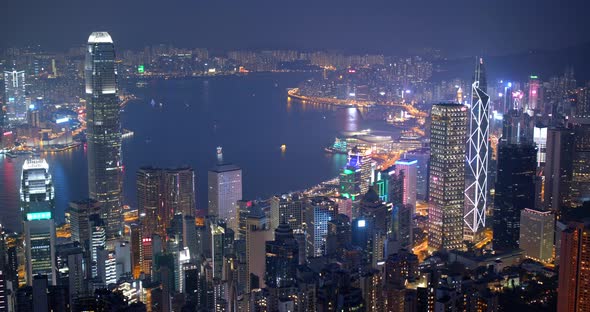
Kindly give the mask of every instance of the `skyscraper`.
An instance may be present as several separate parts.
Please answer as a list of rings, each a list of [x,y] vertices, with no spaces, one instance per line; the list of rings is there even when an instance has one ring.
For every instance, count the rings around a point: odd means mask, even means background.
[[[166,230],[175,214],[181,214],[185,216],[194,216],[195,212],[195,177],[193,169],[189,167],[176,168],[172,169],[165,169],[150,167],[143,167],[138,170],[137,175],[137,185],[138,207],[141,218],[143,237],[151,237],[155,232],[164,238]]]
[[[28,108],[26,101],[25,76],[25,72],[13,70],[4,72],[5,96],[6,116],[9,125],[15,125],[25,123],[27,119],[26,114]]]
[[[35,158],[31,159],[27,159],[23,165],[20,191],[21,209],[23,211],[25,240],[26,268],[27,285],[32,285],[34,276],[38,274],[46,275],[50,283],[55,285],[56,281],[55,273],[55,226],[53,218],[54,208],[54,190],[48,164],[44,159]]]
[[[275,196],[270,199],[271,213],[271,229],[275,229],[282,223],[287,223],[292,231],[300,232],[302,230],[302,226],[304,222],[303,218],[304,206],[304,201],[300,198],[298,194],[286,194],[279,196]]]
[[[571,129],[563,128],[549,128],[547,132],[547,149],[545,169],[544,200],[547,209],[554,211],[560,211],[562,207],[571,205],[571,190],[572,172],[574,148],[574,133]]]
[[[315,197],[310,199],[309,204],[305,212],[307,229],[306,227],[307,257],[310,258],[324,256],[325,248],[326,237],[328,233],[328,221],[332,220],[337,215],[337,207],[335,202],[326,197]]]
[[[412,216],[415,214],[416,206],[417,180],[417,165],[418,161],[414,159],[399,159],[395,164],[396,172],[403,171],[403,199],[402,201],[403,205],[411,205]]]
[[[557,312],[575,312],[590,311],[590,224],[587,222],[571,222],[565,231],[561,233],[560,266],[558,283],[558,295]]]
[[[89,36],[85,64],[85,90],[87,98],[87,108],[86,112],[87,120],[88,169],[89,189],[90,197],[102,203],[103,208],[107,223],[107,236],[117,236],[122,230],[121,223],[122,219],[121,206],[122,161],[121,152],[121,129],[119,112],[120,108],[117,93],[117,75],[114,44],[108,32],[94,32]]]
[[[498,170],[497,177],[498,181],[495,186],[493,225],[493,246],[495,250],[499,250],[508,251],[517,249],[519,245],[519,239],[521,211],[526,208],[535,208],[535,189],[536,157],[536,149],[532,142],[510,143],[503,138],[498,145]]]
[[[429,247],[436,250],[441,249],[454,249],[461,248],[463,239],[463,217],[465,197],[465,138],[467,134],[467,107],[460,104],[436,104],[432,106],[431,117],[431,155],[429,168],[430,172],[429,191]]]
[[[489,97],[487,93],[487,83],[483,59],[480,58],[476,66],[474,83],[472,85],[472,101],[470,109],[470,128],[468,140],[468,144],[467,163],[468,169],[466,177],[467,182],[465,192],[465,214],[464,219],[468,228],[468,232],[475,233],[485,226],[485,214],[487,207],[488,184],[489,116]]]
[[[235,233],[239,233],[239,228],[238,201],[242,199],[242,170],[237,165],[218,163],[217,166],[208,171],[208,207],[210,215],[215,215],[226,222],[228,227],[232,229]]]

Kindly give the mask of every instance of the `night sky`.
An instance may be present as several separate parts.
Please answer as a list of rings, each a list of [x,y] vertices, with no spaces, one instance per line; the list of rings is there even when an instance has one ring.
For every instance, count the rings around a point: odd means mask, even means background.
[[[530,49],[557,49],[590,41],[590,1],[526,0],[425,0],[403,1],[333,0],[297,1],[279,0],[271,1],[249,0],[116,0],[2,0],[0,4],[0,46],[39,44],[51,50],[63,50],[86,41],[89,33],[98,30],[108,30],[121,48],[140,48],[147,44],[168,43],[182,47],[204,47],[222,49],[286,48],[303,49],[336,49],[353,52],[403,53],[420,48],[439,48],[450,56],[472,55],[481,53],[498,55],[524,51]]]

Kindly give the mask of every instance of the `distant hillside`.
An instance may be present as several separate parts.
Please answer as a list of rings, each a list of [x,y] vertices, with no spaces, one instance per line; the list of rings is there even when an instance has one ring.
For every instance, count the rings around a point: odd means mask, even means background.
[[[575,72],[576,78],[580,84],[586,81],[590,81],[590,42],[564,49],[554,50],[546,50],[532,51],[525,53],[510,55],[489,57],[485,58],[486,66],[490,81],[497,79],[506,79],[523,80],[531,74],[537,75],[544,80],[549,77],[562,74],[567,67],[573,67]],[[433,78],[435,81],[455,78],[470,79],[475,66],[475,58],[468,58],[442,61],[435,65],[439,68],[445,69],[445,71],[435,73]]]

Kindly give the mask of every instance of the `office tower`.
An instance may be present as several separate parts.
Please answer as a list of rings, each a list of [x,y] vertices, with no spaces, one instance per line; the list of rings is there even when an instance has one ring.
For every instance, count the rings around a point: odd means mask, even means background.
[[[572,164],[573,164],[572,157],[574,153],[574,133],[571,129],[565,128],[549,128],[547,132],[547,155],[545,167],[544,201],[546,209],[559,212],[562,207],[568,207],[571,203],[571,198]]]
[[[525,257],[538,261],[546,263],[550,263],[553,258],[553,250],[555,230],[555,215],[549,211],[540,211],[527,208],[521,211],[520,226],[520,233],[519,246],[524,252]]]
[[[415,215],[416,203],[417,177],[417,165],[418,161],[414,159],[401,159],[395,162],[396,172],[402,171],[404,179],[403,184],[403,205],[410,205],[411,207],[412,215]]]
[[[39,274],[46,275],[50,283],[55,285],[56,281],[54,274],[55,270],[55,226],[53,218],[54,210],[54,190],[48,164],[45,159],[34,158],[28,159],[23,163],[20,194],[21,204],[21,211],[23,211],[25,240],[26,270],[27,284],[32,285],[34,276]]]
[[[340,187],[339,191],[340,195],[346,198],[349,198],[353,200],[357,200],[361,193],[361,169],[353,165],[349,165],[350,161],[349,162],[342,171],[339,176]]]
[[[85,293],[85,279],[86,275],[84,269],[84,255],[81,249],[76,253],[72,253],[67,256],[68,272],[69,297],[71,302],[80,295]]]
[[[120,108],[117,93],[117,72],[115,60],[115,51],[113,42],[109,34],[105,32],[94,32],[89,36],[85,64],[85,90],[87,98],[87,108],[86,112],[87,132],[88,180],[90,197],[102,203],[107,229],[107,235],[110,237],[119,235],[122,229],[121,196],[122,181],[121,128],[119,112]]]
[[[263,211],[258,206],[254,206],[247,218],[246,223],[246,264],[248,277],[245,291],[249,292],[254,288],[263,288],[264,284],[265,264],[265,242],[272,240],[273,233],[269,228],[269,223]]]
[[[70,223],[71,229],[71,241],[78,242],[84,247],[85,250],[89,250],[89,244],[91,236],[90,231],[91,227],[90,222],[90,216],[92,215],[101,213],[101,203],[93,199],[87,199],[83,200],[69,202]]]
[[[457,249],[462,247],[463,241],[463,228],[464,224],[463,217],[465,197],[465,139],[467,135],[467,107],[460,104],[436,104],[432,106],[431,117],[431,154],[429,168],[429,247],[435,250],[442,249]]]
[[[529,142],[533,141],[534,137],[534,130],[533,119],[529,115],[518,110],[510,110],[503,116],[502,127],[502,141],[512,144],[517,144],[523,142]]]
[[[304,206],[304,201],[301,199],[299,194],[285,194],[280,196],[275,196],[270,199],[271,213],[271,229],[274,230],[282,223],[287,223],[292,230],[298,232],[302,231]]]
[[[370,157],[362,155],[360,152],[352,150],[349,154],[347,163],[340,175],[340,187],[339,191],[342,196],[355,200],[360,195],[366,193],[372,182],[372,176],[375,164]]]
[[[343,214],[339,214],[333,219],[328,222],[328,233],[326,239],[326,255],[331,259],[337,260],[342,259],[345,251],[346,247],[348,247],[352,240],[351,224],[350,219],[347,215]],[[300,263],[304,263],[305,259],[301,259]]]
[[[32,295],[33,303],[33,307],[32,312],[49,312],[48,284],[48,277],[44,275],[35,275],[32,284],[33,288]]]
[[[430,148],[421,148],[419,149],[413,150],[406,153],[404,157],[415,159],[417,160],[416,169],[417,178],[416,179],[416,183],[417,187],[416,192],[416,198],[423,200],[428,200],[428,167],[430,156]]]
[[[581,206],[586,201],[590,200],[590,124],[577,123],[573,125],[574,139],[574,153],[572,157],[573,162],[572,167],[572,172],[571,195],[572,206]]]
[[[167,211],[168,214],[181,214],[185,216],[194,216],[196,207],[195,204],[195,175],[193,169],[189,167],[183,167],[185,168],[165,169],[163,173],[163,205]]]
[[[141,218],[143,237],[151,237],[154,233],[163,237],[166,233],[166,229],[175,215],[180,214],[187,216],[194,216],[195,212],[195,176],[194,171],[191,167],[174,168],[166,169],[150,167],[142,167],[137,172],[137,187],[138,207]]]
[[[116,256],[114,252],[108,250],[101,246],[97,248],[97,266],[96,264],[97,272],[97,276],[101,282],[105,285],[116,284],[117,280],[116,267]]]
[[[530,142],[525,142],[518,144],[511,144],[502,140],[498,146],[498,165],[497,182],[495,186],[495,192],[493,212],[493,246],[495,250],[508,251],[517,249],[519,245],[520,221],[521,211],[526,208],[535,208],[535,185],[536,163],[536,147]]]
[[[325,243],[328,227],[328,221],[332,220],[337,215],[337,207],[335,202],[326,197],[314,197],[309,200],[305,213],[307,229],[306,227],[307,257],[310,258],[323,256],[325,251]]]
[[[149,167],[139,168],[136,175],[137,195],[138,211],[140,216],[141,222],[142,233],[144,237],[151,237],[154,232],[164,236],[169,220],[164,218],[160,213],[162,211],[161,202],[162,192],[161,179],[161,171],[155,168]]]
[[[225,221],[232,230],[237,233],[239,232],[239,220],[237,202],[242,199],[242,170],[237,166],[230,164],[224,164],[220,162],[216,166],[208,171],[208,207],[209,215],[214,215]]]
[[[485,226],[485,218],[488,201],[488,166],[489,156],[488,152],[489,148],[489,97],[487,93],[487,84],[485,71],[482,58],[480,58],[476,67],[474,83],[472,85],[472,99],[469,118],[470,128],[468,140],[467,161],[468,170],[465,178],[467,182],[465,192],[465,211],[464,220],[467,225],[469,236],[474,235]]]
[[[221,279],[223,273],[224,251],[224,240],[225,228],[215,221],[210,224],[211,238],[211,263],[213,271],[213,278]]]
[[[281,223],[275,230],[274,241],[266,241],[266,260],[265,278],[266,286],[272,288],[278,288],[289,287],[295,285],[296,269],[299,263],[299,256],[298,243],[293,235],[293,230],[285,223]]]
[[[577,312],[590,311],[590,268],[588,267],[590,264],[590,224],[587,222],[571,222],[565,231],[561,233],[560,266],[558,282],[558,293],[557,312]]]
[[[106,247],[106,227],[103,220],[97,215],[93,215],[91,218],[91,227],[90,234],[91,238],[90,245],[91,276],[96,278],[98,275],[98,253],[99,249]]]
[[[537,166],[544,168],[546,162],[547,144],[547,126],[538,125],[533,128],[533,140],[537,147]]]
[[[245,240],[247,227],[247,219],[254,204],[254,202],[250,200],[239,200],[237,205],[238,207],[239,220],[239,224],[238,226],[239,230],[237,233],[237,239],[241,240]]]
[[[9,125],[16,125],[26,123],[27,117],[26,113],[28,108],[26,101],[25,72],[23,71],[12,70],[12,71],[4,71],[4,80],[5,90],[4,97],[6,113],[6,117]]]
[[[538,76],[534,75],[531,75],[529,81],[528,99],[528,103],[526,111],[531,112],[538,111],[543,105],[539,102],[542,97],[540,95],[541,88],[540,90],[540,82]]]

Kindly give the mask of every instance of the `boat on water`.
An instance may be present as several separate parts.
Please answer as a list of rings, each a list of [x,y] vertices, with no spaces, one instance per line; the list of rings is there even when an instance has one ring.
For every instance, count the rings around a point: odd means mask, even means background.
[[[153,98],[150,103],[151,106],[154,107],[156,106],[156,103]]]

